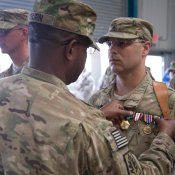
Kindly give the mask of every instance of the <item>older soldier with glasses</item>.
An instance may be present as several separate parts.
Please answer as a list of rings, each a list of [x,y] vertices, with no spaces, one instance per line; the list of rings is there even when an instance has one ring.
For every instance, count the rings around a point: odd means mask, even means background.
[[[86,59],[88,47],[98,48],[91,36],[95,28],[96,14],[92,8],[85,4],[78,1],[70,0],[41,0],[36,2],[33,13],[29,15],[29,63],[28,67],[24,67],[21,74],[16,75],[0,80],[0,131],[0,174],[12,175],[95,175],[99,174],[104,175],[150,174],[154,175],[163,174],[170,175],[175,155],[175,145],[173,140],[175,139],[175,121],[165,121],[159,120],[160,132],[153,142],[151,148],[144,154],[140,158],[140,163],[127,148],[127,140],[118,129],[112,127],[112,123],[106,120],[102,112],[90,106],[75,98],[68,90],[66,85],[76,80],[84,67]]]
[[[9,55],[12,61],[12,63],[10,67],[6,70],[4,72],[0,73],[0,78],[1,78],[13,75],[19,73],[24,65],[27,64],[28,60],[28,23],[27,21],[28,11],[21,9],[8,9],[4,10],[0,10],[0,44],[1,52]]]

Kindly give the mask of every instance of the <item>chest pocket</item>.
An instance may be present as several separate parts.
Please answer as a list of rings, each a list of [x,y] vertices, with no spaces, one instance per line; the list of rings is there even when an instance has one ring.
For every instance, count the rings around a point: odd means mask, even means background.
[[[126,132],[125,130],[125,135],[127,136],[129,144],[129,148],[131,151],[133,153],[137,156],[135,157],[139,157],[139,155],[149,148],[153,140],[157,134],[157,130],[154,124],[155,123],[152,123],[148,125],[144,122],[139,120],[139,121],[136,122],[130,125],[132,125]]]

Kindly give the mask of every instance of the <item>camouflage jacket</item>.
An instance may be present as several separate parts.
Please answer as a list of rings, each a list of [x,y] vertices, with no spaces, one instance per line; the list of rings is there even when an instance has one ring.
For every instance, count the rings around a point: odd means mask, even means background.
[[[0,174],[3,175],[89,175],[110,175],[145,174],[154,175],[165,174],[167,175],[171,173],[173,162],[175,159],[175,145],[171,138],[165,134],[160,133],[153,142],[150,149],[146,154],[142,154],[139,161],[128,150],[126,144],[120,148],[119,143],[120,139],[114,137],[116,133],[126,140],[115,127],[112,127],[112,123],[104,119],[103,113],[75,98],[68,90],[65,84],[59,79],[52,75],[29,68],[24,68],[21,74],[16,75],[0,80]]]
[[[146,75],[146,76],[140,84],[128,94],[124,95],[125,96],[120,96],[115,93],[114,94],[115,88],[115,81],[109,86],[97,92],[90,98],[89,103],[94,106],[98,108],[113,100],[117,100],[127,109],[129,109],[135,112],[159,116],[162,116],[162,112],[161,110],[158,102],[152,85],[153,81],[149,74]],[[152,141],[157,133],[156,128],[153,121],[149,124],[146,123],[143,119],[136,122],[134,120],[130,120],[130,126],[128,130],[123,132],[126,134],[126,135],[129,141],[129,147],[137,157],[143,152],[148,149]],[[168,105],[171,113],[171,117],[174,118],[175,114],[175,91],[169,87],[168,92],[169,95],[168,100]],[[149,127],[151,133],[145,133],[146,127]]]
[[[16,70],[16,72],[13,71],[13,64],[11,64],[9,68],[6,70],[0,73],[0,79],[6,77],[11,76],[17,74],[19,74],[21,71],[23,67],[24,66],[28,63],[25,63],[22,67]]]
[[[102,79],[101,85],[100,85],[99,89],[107,88],[109,85],[109,84],[113,84],[115,81],[116,74],[112,71],[111,67],[110,66],[108,67],[107,68],[104,75]],[[151,75],[151,71],[150,68],[146,66],[146,71],[154,81],[154,78],[152,74]]]

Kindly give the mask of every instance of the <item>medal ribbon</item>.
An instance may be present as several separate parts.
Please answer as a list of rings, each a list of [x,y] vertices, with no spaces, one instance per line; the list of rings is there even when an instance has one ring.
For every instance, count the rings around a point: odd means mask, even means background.
[[[155,115],[147,114],[136,112],[135,111],[133,115],[128,117],[127,120],[135,119],[133,120],[136,121],[143,119],[143,121],[147,123],[148,124],[152,123],[153,122],[158,118],[162,118],[162,117]]]

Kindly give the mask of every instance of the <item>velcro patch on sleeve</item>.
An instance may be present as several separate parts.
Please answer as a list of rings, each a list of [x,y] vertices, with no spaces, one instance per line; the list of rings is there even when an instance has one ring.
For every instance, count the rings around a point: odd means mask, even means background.
[[[123,155],[127,168],[128,172],[129,175],[134,175],[138,174],[136,175],[141,175],[142,173],[141,167],[139,165],[137,161],[135,156],[129,151],[128,153],[127,151],[127,153]]]

